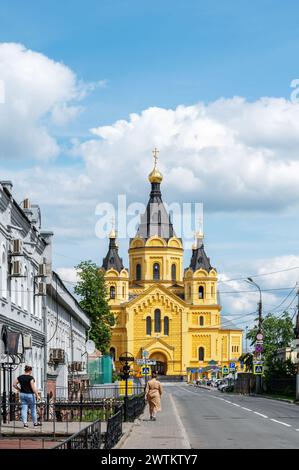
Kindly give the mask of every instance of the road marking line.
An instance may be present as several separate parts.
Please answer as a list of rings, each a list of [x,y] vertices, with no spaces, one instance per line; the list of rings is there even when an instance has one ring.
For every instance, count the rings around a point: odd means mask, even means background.
[[[254,411],[254,413],[264,418],[268,418],[269,417],[258,412]]]
[[[291,425],[287,423],[282,422],[274,419],[271,419],[271,421],[281,424],[287,427],[291,427]]]
[[[240,407],[240,405],[235,403],[231,403],[233,406]]]
[[[171,403],[172,403],[176,416],[178,424],[181,429],[182,436],[183,440],[183,449],[191,449],[191,445],[189,441],[187,433],[185,428],[180,417],[178,410],[173,397],[172,394],[169,394]]]
[[[242,407],[242,409],[248,411],[252,412],[253,410],[250,409],[245,407]]]
[[[199,396],[199,393],[195,392],[191,390],[186,389],[183,391],[187,391],[188,392],[196,395]]]
[[[227,400],[223,400],[227,403],[231,404],[233,403]]]

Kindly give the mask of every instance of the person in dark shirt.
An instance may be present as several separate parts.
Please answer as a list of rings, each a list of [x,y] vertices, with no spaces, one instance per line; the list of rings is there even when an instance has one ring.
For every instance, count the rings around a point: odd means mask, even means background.
[[[28,414],[28,406],[29,406],[31,413],[33,423],[35,427],[39,426],[37,418],[36,405],[36,401],[39,397],[34,378],[31,374],[32,374],[32,366],[25,366],[25,374],[18,377],[14,384],[14,388],[20,392],[20,397],[22,405],[21,415],[23,423],[25,428],[28,428],[27,418]]]

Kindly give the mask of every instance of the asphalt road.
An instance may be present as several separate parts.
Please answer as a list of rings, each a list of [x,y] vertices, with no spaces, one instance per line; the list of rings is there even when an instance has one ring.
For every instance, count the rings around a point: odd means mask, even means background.
[[[185,429],[188,440],[192,449],[299,449],[299,406],[274,400],[258,397],[252,397],[222,393],[216,390],[208,390],[184,384],[172,385],[165,384],[164,389],[166,393],[172,395],[181,421]]]

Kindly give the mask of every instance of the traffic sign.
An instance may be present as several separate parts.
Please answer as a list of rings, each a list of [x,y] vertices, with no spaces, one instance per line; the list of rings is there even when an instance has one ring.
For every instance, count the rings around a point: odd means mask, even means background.
[[[260,364],[255,364],[254,367],[254,375],[263,375],[264,371],[264,366]]]
[[[155,366],[157,361],[153,360],[139,359],[136,360],[137,365],[151,366]]]
[[[143,366],[141,369],[141,374],[142,376],[146,376],[151,374],[151,367],[149,366]]]
[[[236,366],[237,365],[233,362],[232,361],[229,365],[229,368],[234,370]]]
[[[222,367],[222,371],[223,375],[228,375],[229,373],[229,368],[227,366],[223,366],[225,367]]]

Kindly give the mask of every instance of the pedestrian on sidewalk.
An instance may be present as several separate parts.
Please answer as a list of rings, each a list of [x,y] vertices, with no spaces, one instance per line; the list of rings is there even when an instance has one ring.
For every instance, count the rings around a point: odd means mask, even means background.
[[[21,411],[22,421],[25,428],[28,428],[27,418],[28,412],[28,406],[29,406],[31,413],[32,420],[36,428],[41,423],[38,423],[36,407],[36,402],[39,398],[38,392],[35,384],[35,380],[32,375],[32,367],[27,365],[25,367],[25,374],[21,375],[17,379],[14,383],[14,388],[20,392],[20,397],[22,406]]]
[[[150,419],[155,421],[157,412],[161,411],[161,398],[163,391],[161,383],[157,380],[157,374],[156,372],[152,372],[152,378],[147,384],[145,392],[145,397],[148,402],[149,405]]]

